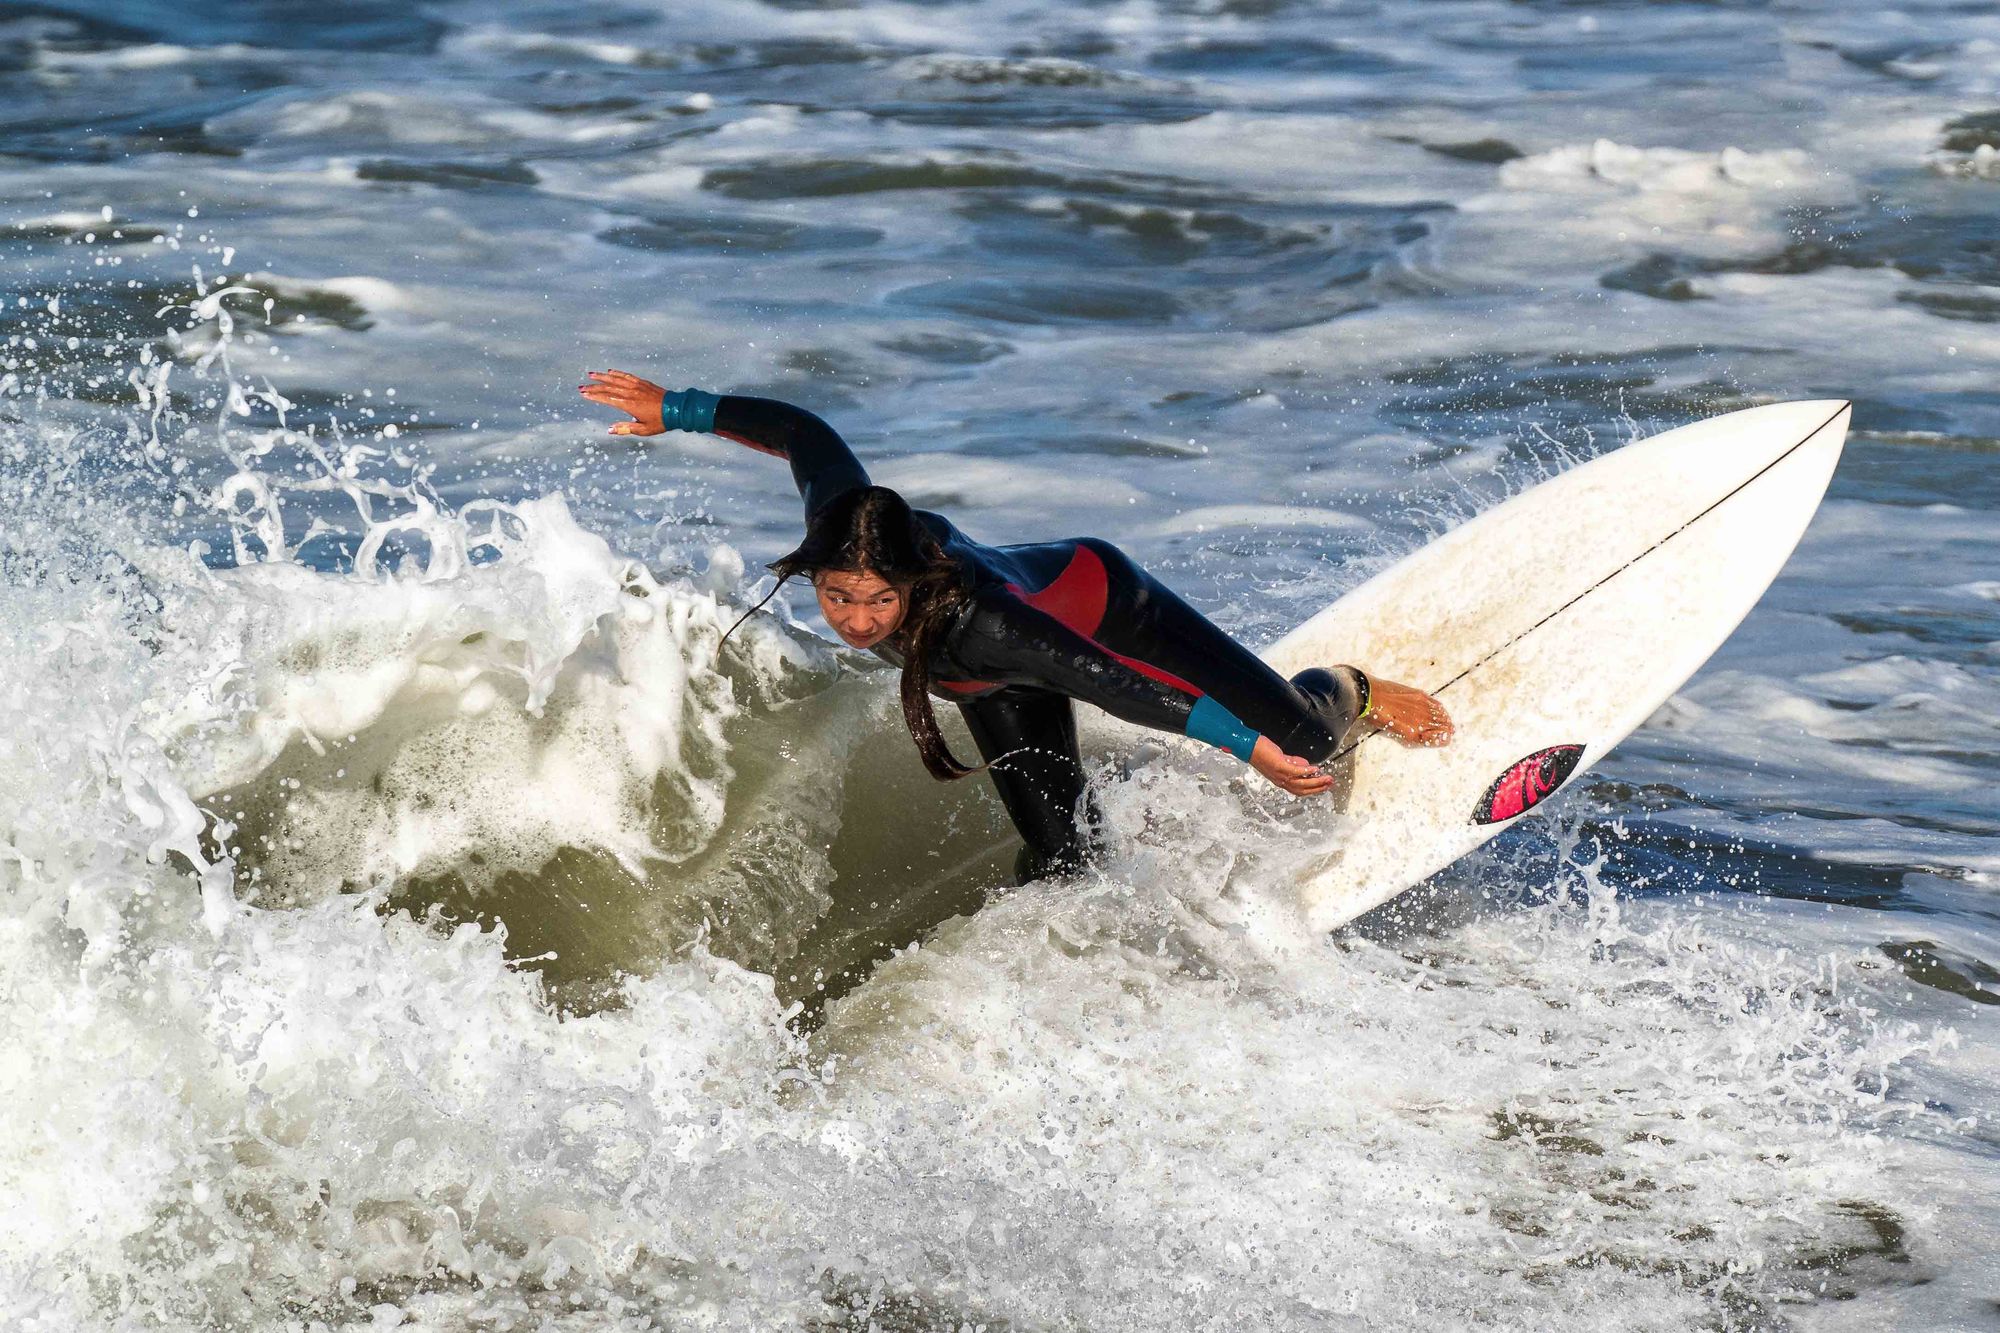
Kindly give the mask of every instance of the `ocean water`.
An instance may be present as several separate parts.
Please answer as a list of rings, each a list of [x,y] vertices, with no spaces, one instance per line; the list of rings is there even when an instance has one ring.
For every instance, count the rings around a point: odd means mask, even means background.
[[[2000,389],[2000,19],[1988,4],[1285,0],[319,4],[36,0],[0,17],[0,1325],[11,1330],[1128,1330],[2000,1328]],[[1085,877],[1004,890],[1006,820],[979,783],[931,784],[899,729],[890,674],[827,640],[797,595],[720,641],[798,531],[797,501],[775,461],[714,438],[616,439],[573,386],[599,367],[801,401],[838,424],[879,477],[993,542],[1093,533],[1119,542],[1245,640],[1262,644],[1433,535],[1577,459],[1710,413],[1784,398],[1853,398],[1855,430],[1826,504],[1783,577],[1713,663],[1571,793],[1479,855],[1329,937],[1302,926],[1285,886],[1339,828],[1176,744],[1098,754],[1111,853]]]

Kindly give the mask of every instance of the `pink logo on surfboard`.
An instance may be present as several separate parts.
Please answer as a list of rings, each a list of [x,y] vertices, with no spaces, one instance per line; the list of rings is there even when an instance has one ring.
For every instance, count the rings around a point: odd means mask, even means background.
[[[1481,798],[1471,820],[1476,824],[1494,824],[1513,818],[1529,810],[1557,790],[1578,765],[1584,749],[1582,745],[1566,744],[1546,748],[1517,761],[1498,777]]]

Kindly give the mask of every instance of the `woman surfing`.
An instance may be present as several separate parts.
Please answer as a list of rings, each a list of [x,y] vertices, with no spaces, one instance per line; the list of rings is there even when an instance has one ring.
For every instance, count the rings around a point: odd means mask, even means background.
[[[1387,732],[1408,745],[1442,746],[1453,727],[1442,705],[1421,691],[1346,666],[1310,668],[1287,681],[1107,542],[1091,538],[997,547],[974,542],[941,515],[913,509],[893,490],[875,485],[837,432],[811,412],[776,400],[663,388],[624,371],[590,372],[582,395],[631,417],[610,427],[613,435],[650,436],[676,430],[717,434],[787,461],[805,506],[806,535],[799,547],[768,566],[781,579],[808,576],[828,625],[846,643],[900,666],[903,716],[928,772],[945,781],[982,771],[958,762],[938,728],[931,693],[956,702],[1005,807],[1026,844],[1015,866],[1022,881],[1079,866],[1093,851],[1095,816],[1088,803],[1072,702],[1080,699],[1139,726],[1182,734],[1227,750],[1282,790],[1302,798],[1327,792],[1334,777],[1320,768],[1357,725]]]

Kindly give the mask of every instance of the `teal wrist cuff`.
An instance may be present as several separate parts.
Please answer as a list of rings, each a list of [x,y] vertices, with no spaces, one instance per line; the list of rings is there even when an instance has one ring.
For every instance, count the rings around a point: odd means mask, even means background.
[[[1195,702],[1185,723],[1184,731],[1187,736],[1226,750],[1245,763],[1249,762],[1259,735],[1211,697],[1204,696]]]
[[[680,391],[664,391],[662,407],[662,421],[664,429],[707,433],[713,431],[719,395],[693,388]]]

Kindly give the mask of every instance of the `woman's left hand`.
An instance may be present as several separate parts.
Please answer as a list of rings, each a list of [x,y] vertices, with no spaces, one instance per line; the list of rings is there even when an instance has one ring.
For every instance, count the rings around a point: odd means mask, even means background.
[[[642,378],[616,369],[601,372],[593,371],[586,374],[591,383],[579,387],[579,391],[590,400],[626,413],[634,419],[613,424],[608,432],[615,435],[648,436],[662,434],[666,430],[662,418],[663,387]]]
[[[1322,794],[1332,786],[1333,778],[1306,759],[1288,755],[1269,737],[1259,735],[1249,761],[1251,767],[1270,782],[1292,795],[1304,797]]]

